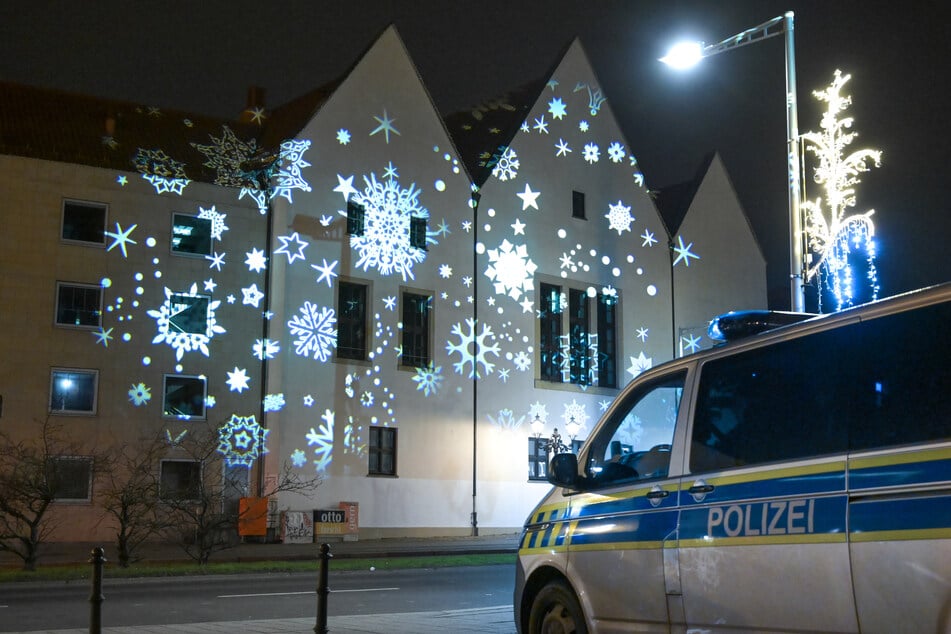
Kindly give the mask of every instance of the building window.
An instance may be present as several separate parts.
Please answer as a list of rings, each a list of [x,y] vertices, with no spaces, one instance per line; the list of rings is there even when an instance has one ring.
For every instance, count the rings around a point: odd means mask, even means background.
[[[102,296],[101,287],[97,285],[78,284],[58,282],[57,287],[56,320],[57,325],[95,328],[101,326],[102,302]]]
[[[63,206],[61,238],[66,241],[100,245],[105,245],[105,228],[107,209],[107,204],[69,200],[64,200]]]
[[[172,226],[171,247],[172,253],[206,256],[212,254],[212,223],[210,218],[203,218],[174,212]]]
[[[347,234],[353,236],[362,236],[365,232],[365,208],[361,205],[353,201],[347,201]]]
[[[590,371],[589,340],[589,301],[586,291],[577,289],[569,289],[569,379],[571,383],[585,386],[591,384]]]
[[[208,326],[208,314],[210,298],[206,296],[175,293],[169,297],[169,307],[168,328],[170,333],[201,334],[207,334]]]
[[[585,193],[577,191],[572,191],[572,217],[579,219],[586,219],[585,206]]]
[[[431,362],[430,348],[431,312],[432,296],[403,291],[402,298],[402,356],[401,363],[406,366],[421,368],[428,367]]]
[[[336,354],[337,358],[359,360],[365,360],[367,356],[367,284],[340,281],[338,285],[338,321]]]
[[[410,217],[410,242],[411,246],[423,250],[427,250],[427,219],[419,217]]]
[[[529,443],[528,448],[529,448],[528,459],[529,475],[528,479],[531,481],[547,481],[548,458],[549,454],[548,449],[548,439],[531,436],[528,439]]]
[[[47,476],[55,501],[91,501],[92,459],[88,457],[57,456],[47,459]]]
[[[98,370],[70,369],[60,369],[54,368],[51,372],[50,395],[49,407],[51,413],[64,414],[95,414],[97,405]]]
[[[597,310],[598,356],[598,386],[608,388],[617,388],[617,297],[612,295],[600,294],[598,298]]]
[[[369,464],[368,469],[369,475],[382,475],[395,476],[396,472],[397,430],[393,428],[381,427],[369,427]]]
[[[205,377],[176,375],[165,375],[163,390],[163,416],[184,419],[204,419],[206,415],[207,383]]]
[[[191,460],[162,460],[160,464],[160,486],[159,495],[162,500],[177,501],[198,500],[201,496],[201,462]]]
[[[561,382],[561,354],[560,345],[562,326],[562,316],[563,312],[560,287],[543,283],[540,286],[540,310],[539,314],[540,328],[540,343],[539,347],[540,359],[540,378],[546,381]]]

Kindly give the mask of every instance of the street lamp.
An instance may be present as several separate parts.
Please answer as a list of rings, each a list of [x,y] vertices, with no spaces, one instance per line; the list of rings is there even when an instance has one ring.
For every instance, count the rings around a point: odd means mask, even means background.
[[[794,43],[794,13],[789,11],[758,26],[743,31],[716,44],[706,45],[697,42],[683,43],[674,46],[666,57],[659,58],[662,62],[678,69],[687,68],[699,62],[702,58],[711,56],[763,40],[781,34],[785,34],[785,63],[787,136],[788,188],[790,239],[790,271],[791,311],[804,312],[803,273],[805,269],[801,211],[800,206],[800,162]]]

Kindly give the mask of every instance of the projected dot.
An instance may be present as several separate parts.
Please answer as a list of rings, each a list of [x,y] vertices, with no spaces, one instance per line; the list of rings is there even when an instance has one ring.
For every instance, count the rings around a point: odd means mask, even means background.
[[[480,242],[478,242],[475,246],[476,253],[479,254],[484,254],[486,248],[484,243]]]
[[[657,287],[651,284],[647,286],[646,290],[648,295],[651,296],[655,296],[657,293]]]
[[[491,232],[492,227],[491,224],[487,223],[483,226],[483,230],[486,232]]]
[[[597,252],[595,249],[591,249],[588,254],[592,257],[596,257],[597,256]]]
[[[461,306],[461,302],[458,300],[457,299],[454,303],[454,305],[457,309],[458,308]]]
[[[439,146],[433,146],[433,151],[435,152],[439,152]]]
[[[155,247],[157,243],[156,239],[153,237],[148,237],[146,241],[146,245],[149,247]]]
[[[586,264],[584,264],[583,267],[582,267],[585,272],[590,272],[590,266]]]
[[[504,308],[500,306],[496,308],[499,315],[505,314],[504,313]]]
[[[444,181],[440,179],[437,179],[434,184],[435,189],[438,191],[442,192],[446,190],[446,185]]]
[[[557,233],[557,235],[560,239],[564,239],[567,237],[567,233],[565,229],[559,229]]]
[[[177,373],[181,373],[183,370],[183,365],[181,364],[176,364],[175,369],[175,370]]]
[[[633,263],[635,259],[633,255],[631,254],[630,253],[627,257],[627,262],[629,263]]]
[[[458,166],[454,166],[452,169],[452,170],[454,174],[458,174],[460,173],[460,169]]]
[[[133,300],[132,304],[134,308],[138,308],[140,306],[140,302],[137,300]],[[131,320],[131,317],[130,318]]]
[[[102,288],[107,288],[111,287],[112,283],[111,279],[109,278],[102,278],[102,279],[100,283]]]
[[[123,341],[127,342],[131,341],[132,337],[133,336],[129,333],[124,333],[122,337]]]
[[[137,281],[141,281],[144,279],[144,275],[140,272],[137,272],[134,277],[135,280]]]
[[[617,267],[612,268],[612,275],[615,277],[619,277],[621,274],[621,269]]]
[[[636,269],[636,273],[639,275],[643,275],[644,271],[643,268],[639,267]]]
[[[154,265],[158,265],[160,263],[160,259],[158,257],[154,257],[156,258],[153,258],[152,262]]]
[[[123,302],[124,301],[122,297],[120,296],[116,298],[116,303],[117,305],[121,305]]]
[[[154,276],[156,279],[160,279],[162,277],[162,273],[160,270],[156,270],[154,274]]]
[[[563,279],[566,279],[567,277],[567,273],[566,271],[562,271],[561,274],[560,274]]]
[[[487,212],[487,215],[490,217],[495,217],[496,215],[496,211],[494,208],[490,208]]]
[[[589,298],[593,298],[596,297],[597,293],[596,289],[594,287],[590,286],[586,289],[586,293]]]
[[[445,161],[450,161],[452,157],[451,156],[449,153],[445,153],[443,157]]]
[[[145,356],[142,360],[143,365],[148,366],[151,364],[151,359],[149,356]]]
[[[601,260],[603,265],[608,266],[611,262],[611,260],[609,256],[603,256]]]

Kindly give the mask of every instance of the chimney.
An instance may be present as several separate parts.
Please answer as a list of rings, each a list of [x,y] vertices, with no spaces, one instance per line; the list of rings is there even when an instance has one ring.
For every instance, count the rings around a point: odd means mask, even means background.
[[[246,107],[241,113],[238,118],[241,123],[256,123],[261,126],[266,118],[265,111],[265,90],[257,86],[248,87]]]

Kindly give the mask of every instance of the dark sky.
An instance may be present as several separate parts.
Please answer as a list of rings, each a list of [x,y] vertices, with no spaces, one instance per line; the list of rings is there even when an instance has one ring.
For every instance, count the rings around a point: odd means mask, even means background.
[[[548,73],[572,38],[579,35],[650,188],[690,179],[707,152],[719,149],[767,258],[771,307],[789,307],[783,40],[779,37],[713,57],[691,72],[677,74],[656,61],[676,37],[688,35],[711,44],[790,10],[795,11],[800,131],[818,130],[822,106],[810,94],[830,84],[835,68],[853,75],[849,84],[858,139],[850,148],[869,146],[883,150],[883,165],[862,176],[856,210],[875,208],[882,296],[951,279],[951,259],[945,252],[951,231],[945,176],[951,148],[947,28],[940,2],[714,0],[490,0],[471,4],[448,0],[252,1],[242,0],[133,2],[128,0],[67,1],[33,0],[28,3],[3,2],[0,8],[0,79],[214,115],[233,116],[243,109],[248,85],[264,87],[268,106],[277,106],[345,73],[388,24],[395,23],[440,112],[458,110]]]

